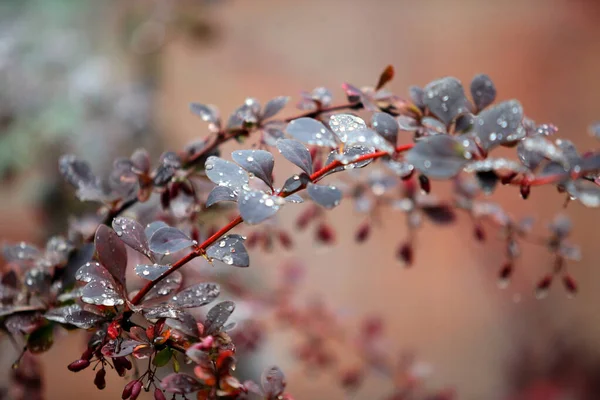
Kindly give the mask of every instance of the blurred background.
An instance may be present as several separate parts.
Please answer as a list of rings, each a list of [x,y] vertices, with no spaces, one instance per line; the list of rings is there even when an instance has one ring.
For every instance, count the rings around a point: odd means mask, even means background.
[[[0,11],[0,237],[6,241],[25,240],[42,243],[48,234],[65,231],[69,215],[84,210],[57,174],[58,155],[71,152],[91,162],[100,174],[116,156],[128,156],[136,147],[147,146],[155,156],[163,150],[176,150],[207,133],[206,125],[188,111],[190,101],[215,104],[227,115],[250,95],[263,102],[282,94],[294,98],[285,112],[291,116],[300,92],[322,85],[334,90],[334,104],[345,100],[340,84],[373,85],[384,66],[393,64],[397,74],[389,89],[405,96],[408,88],[451,74],[466,83],[477,73],[486,72],[496,83],[500,100],[518,98],[528,116],[540,123],[551,122],[582,151],[598,145],[587,132],[588,125],[600,118],[600,2],[580,0],[429,0],[415,1],[393,0],[213,0],[1,0]],[[503,290],[497,289],[497,271],[504,259],[501,241],[475,242],[467,220],[450,229],[425,227],[418,236],[415,266],[407,270],[393,257],[397,244],[407,235],[401,213],[391,213],[366,244],[356,245],[352,237],[362,218],[346,203],[327,215],[338,231],[336,246],[318,247],[309,233],[298,234],[293,251],[264,254],[255,251],[252,269],[233,271],[266,282],[274,279],[280,260],[303,256],[308,268],[301,295],[306,299],[318,298],[347,315],[349,330],[364,315],[380,315],[386,320],[385,333],[392,339],[389,352],[410,350],[432,367],[425,383],[432,388],[454,387],[459,399],[600,399],[600,256],[597,250],[600,214],[575,202],[563,211],[563,198],[552,188],[535,189],[528,201],[521,200],[514,188],[502,188],[493,196],[516,216],[533,215],[541,232],[557,212],[565,211],[574,221],[573,241],[582,246],[583,260],[570,268],[580,285],[580,295],[570,300],[557,284],[542,301],[531,294],[536,281],[549,267],[550,259],[543,249],[525,247],[511,286]],[[91,373],[74,376],[64,367],[82,352],[76,335],[65,337],[43,358],[48,399],[70,398],[75,391],[89,399],[119,398],[122,385],[114,378],[103,393],[93,387]],[[291,335],[272,333],[254,360],[258,369],[275,362],[286,371],[290,391],[298,399],[344,398],[327,374],[309,374],[293,361]],[[355,394],[355,399],[374,398],[386,391],[376,379]],[[279,223],[293,231],[296,210],[282,212]],[[277,176],[286,177],[292,169],[282,163]],[[11,352],[4,352],[1,362],[11,364]],[[443,196],[445,188],[441,185],[433,191]]]

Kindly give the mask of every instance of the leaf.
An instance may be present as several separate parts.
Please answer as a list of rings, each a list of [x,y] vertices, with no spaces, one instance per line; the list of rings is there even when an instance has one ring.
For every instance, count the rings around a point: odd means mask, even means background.
[[[171,227],[164,227],[157,230],[150,238],[149,243],[149,247],[152,252],[160,254],[168,255],[189,247],[195,245],[195,242],[177,228]]]
[[[303,170],[306,174],[310,175],[313,169],[312,158],[307,148],[298,141],[289,139],[279,139],[276,145],[280,153],[289,161]]]
[[[178,319],[174,319],[168,318],[165,323],[170,327],[191,337],[198,338],[200,334],[199,335],[198,325],[196,319],[190,314],[184,311],[183,310],[180,314]]]
[[[39,354],[48,351],[52,347],[54,338],[53,333],[53,324],[47,324],[37,329],[28,336],[27,341],[27,349],[33,354]]]
[[[376,91],[380,89],[393,79],[395,74],[394,68],[392,65],[388,65],[381,74],[379,78],[378,82],[375,88]]]
[[[201,283],[196,285],[186,288],[171,298],[171,302],[175,305],[184,308],[192,308],[204,306],[215,300],[220,295],[220,289],[219,285],[212,283]]]
[[[105,225],[101,224],[96,230],[94,242],[99,261],[113,277],[117,283],[124,287],[125,287],[126,270],[127,262],[127,251],[123,243],[114,231]]]
[[[423,89],[417,86],[411,86],[409,89],[409,96],[414,105],[421,109],[425,108],[424,98],[425,94]]]
[[[173,305],[169,304],[159,304],[159,305],[144,309],[144,317],[147,319],[159,319],[164,318],[179,319],[181,316],[183,311]]]
[[[23,242],[18,243],[20,244],[12,245],[5,245],[3,248],[3,256],[7,262],[23,261],[33,261],[37,259],[41,256],[40,250],[36,246]]]
[[[172,373],[163,378],[160,384],[162,388],[166,391],[170,393],[179,394],[186,394],[195,392],[202,389],[203,385],[195,378],[189,375],[181,373]]]
[[[447,126],[453,121],[455,117],[462,113],[470,111],[468,101],[465,95],[463,87],[461,83],[458,79],[451,77],[446,77],[429,83],[424,89],[424,96],[423,100],[425,104],[433,114],[438,118]]]
[[[90,329],[105,319],[101,316],[84,310],[77,304],[73,304],[67,306],[55,308],[48,311],[44,316],[46,319],[63,324],[70,324],[82,329]]]
[[[180,272],[176,271],[168,276],[157,283],[155,285],[148,293],[145,297],[145,300],[148,301],[155,298],[167,296],[180,288],[182,283],[182,276]]]
[[[486,151],[498,145],[514,142],[521,139],[525,136],[525,131],[521,124],[523,117],[523,109],[520,103],[515,100],[510,100],[496,105],[481,112],[476,116],[473,130],[481,145]]]
[[[555,145],[545,138],[540,136],[530,137],[525,138],[522,142],[524,150],[535,153],[543,157],[556,162],[567,168],[569,167],[569,162],[566,156],[560,147],[555,146]]]
[[[160,277],[163,273],[170,269],[171,265],[165,265],[154,264],[150,265],[137,265],[135,268],[135,273],[140,277],[148,280],[153,281]]]
[[[81,295],[81,299],[84,303],[106,306],[115,306],[124,304],[124,300],[121,294],[111,285],[109,281],[99,280],[93,280],[86,285],[82,290]]]
[[[138,346],[142,344],[142,343],[136,340],[126,339],[121,340],[112,340],[104,345],[101,350],[102,354],[107,357],[114,357],[112,358],[128,356],[133,353]]]
[[[241,235],[231,234],[225,236],[220,240],[207,248],[206,253],[208,257],[224,262],[226,264],[241,267],[245,267],[249,266],[249,257],[246,249],[243,243],[244,239]]]
[[[346,146],[341,153],[335,150],[331,151],[325,163],[326,166],[336,160],[341,162],[344,165],[334,169],[327,174],[341,171],[347,169],[362,168],[370,164],[374,159],[369,159],[358,162],[355,161],[362,156],[373,153],[374,149],[373,148],[360,145]]]
[[[445,135],[438,135],[425,138],[416,143],[414,147],[406,153],[405,160],[411,164],[418,170],[429,178],[438,179],[447,179],[457,175],[462,169],[468,161],[465,157],[465,152],[462,144],[452,137]]]
[[[59,171],[66,181],[68,182],[77,189],[77,197],[82,201],[90,200],[95,201],[100,201],[104,198],[104,194],[101,188],[101,184],[100,179],[93,174],[88,163],[77,159],[74,155],[70,154],[60,156],[59,163]]]
[[[267,102],[267,104],[265,105],[261,119],[266,119],[270,118],[274,116],[278,113],[285,107],[288,102],[290,98],[287,96],[279,96]]]
[[[600,186],[594,182],[591,182],[579,179],[575,181],[569,181],[565,187],[568,193],[573,197],[574,197],[584,205],[587,207],[594,208],[600,207]]]
[[[264,392],[267,398],[271,398],[275,399],[282,395],[284,391],[286,386],[285,377],[283,373],[280,368],[276,366],[272,366],[264,371],[261,377],[261,385]]]
[[[488,158],[484,160],[475,161],[470,163],[464,168],[466,172],[496,171],[504,169],[512,172],[523,173],[528,172],[528,169],[516,162],[511,160],[500,158]]]
[[[147,240],[148,239],[158,230],[158,229],[169,226],[168,224],[162,221],[155,221],[147,225],[144,231]]]
[[[237,165],[232,162],[227,161],[218,157],[210,156],[205,163],[205,171],[207,176],[211,181],[220,186],[224,186],[229,188],[236,192],[240,191],[242,187],[247,187],[249,180],[247,173]]]
[[[215,186],[209,194],[206,201],[206,207],[209,207],[219,202],[224,201],[231,201],[236,202],[238,198],[237,193],[231,189],[227,187],[221,186]]]
[[[240,150],[232,153],[232,157],[234,161],[247,171],[263,181],[271,188],[273,184],[273,174],[274,160],[273,156],[270,152],[262,150]]]
[[[394,145],[395,145],[397,141],[397,137],[399,130],[399,125],[395,118],[390,115],[386,113],[377,112],[372,115],[371,124],[374,130],[381,136]]]
[[[496,97],[496,88],[494,84],[488,75],[483,74],[479,74],[474,77],[471,83],[470,89],[472,98],[474,103],[478,110],[483,110],[488,106],[493,103]]]
[[[312,118],[304,117],[291,121],[286,128],[287,133],[299,141],[303,143],[325,147],[336,147],[337,144],[331,131],[326,128],[321,122]]]
[[[310,181],[310,177],[305,173],[300,173],[302,174],[297,174],[287,179],[283,186],[281,190],[282,193],[291,193],[301,189],[303,187]]]
[[[307,187],[307,192],[310,197],[317,203],[322,206],[328,209],[334,208],[339,204],[341,200],[342,194],[340,190],[333,186],[316,185],[316,184],[309,183]]]
[[[224,325],[235,309],[235,303],[231,301],[224,301],[217,304],[210,309],[206,316],[204,324],[205,330],[205,334],[210,335],[219,332]]]
[[[257,224],[274,215],[275,215],[282,205],[285,204],[285,200],[281,197],[277,196],[273,196],[258,190],[253,190],[251,191],[244,191],[239,200],[238,205],[240,215],[245,222],[249,224]]]
[[[346,143],[349,139],[349,135],[359,131],[363,131],[367,129],[365,122],[360,118],[350,114],[335,114],[330,117],[329,124],[330,128],[342,143]]]
[[[165,347],[165,348],[157,353],[152,362],[156,367],[162,367],[166,365],[170,360],[173,354],[171,349],[169,347]]]
[[[304,200],[300,195],[296,194],[292,194],[285,197],[285,201],[288,203],[303,203],[304,201]]]
[[[199,116],[202,120],[206,122],[218,124],[220,118],[219,113],[216,107],[211,105],[206,105],[198,103],[190,103],[190,110],[195,114]]]
[[[113,219],[112,226],[116,234],[122,241],[133,249],[145,255],[150,258],[151,256],[143,226],[136,221],[125,217],[118,217]]]

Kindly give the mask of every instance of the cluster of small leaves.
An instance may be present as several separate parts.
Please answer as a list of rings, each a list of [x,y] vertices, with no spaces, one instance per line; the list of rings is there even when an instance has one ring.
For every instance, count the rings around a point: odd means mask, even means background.
[[[236,344],[228,333],[235,326],[227,323],[236,306],[230,301],[222,301],[203,313],[200,309],[215,301],[222,291],[218,283],[202,282],[185,287],[180,268],[196,258],[237,267],[250,266],[248,248],[261,244],[263,249],[271,249],[275,237],[285,249],[294,244],[287,230],[274,224],[276,214],[285,206],[311,201],[300,214],[296,224],[301,230],[315,224],[315,238],[324,245],[336,242],[336,231],[327,221],[325,212],[349,198],[357,211],[366,215],[355,234],[357,242],[365,242],[387,208],[405,214],[409,237],[398,244],[397,257],[407,265],[414,263],[416,238],[423,219],[444,227],[456,221],[458,211],[466,213],[474,224],[475,239],[484,240],[491,225],[506,244],[506,259],[498,275],[505,286],[513,272],[522,243],[534,240],[545,246],[554,258],[552,270],[536,284],[536,295],[543,297],[556,277],[571,295],[578,287],[566,268],[566,261],[580,259],[579,249],[566,240],[571,227],[565,216],[555,220],[542,238],[532,236],[532,219],[516,220],[496,204],[484,199],[500,185],[515,185],[526,199],[535,185],[553,185],[570,200],[576,200],[588,207],[600,207],[600,152],[578,152],[568,140],[552,138],[559,130],[551,124],[538,125],[524,115],[523,107],[516,99],[494,104],[497,89],[487,75],[477,75],[470,84],[470,100],[459,80],[448,77],[411,89],[407,100],[384,88],[394,76],[393,67],[386,68],[374,87],[343,86],[348,102],[333,106],[331,92],[323,87],[304,94],[298,106],[305,112],[293,118],[276,119],[290,99],[278,96],[262,107],[256,99],[249,98],[224,121],[215,106],[193,103],[190,109],[208,124],[209,137],[190,144],[183,153],[164,152],[154,167],[149,154],[141,148],[130,157],[116,160],[107,179],[95,175],[87,163],[70,154],[60,158],[59,169],[81,200],[101,202],[100,221],[73,223],[68,236],[49,239],[45,249],[22,243],[4,248],[5,265],[0,282],[0,316],[3,329],[25,343],[27,351],[38,354],[52,346],[55,327],[89,330],[91,335],[86,351],[68,367],[75,372],[91,367],[96,370],[95,386],[104,389],[106,370],[113,369],[121,376],[129,375],[135,360],[149,359],[147,370],[135,374],[123,390],[123,399],[135,400],[143,390],[153,390],[157,400],[169,394],[185,396],[195,392],[198,399],[237,398],[290,399],[282,372],[275,366],[264,372],[261,383],[241,382],[234,376]],[[333,334],[325,308],[313,307],[304,313],[280,308],[282,318],[317,326],[300,358],[313,367],[332,361],[324,340]],[[388,360],[377,348],[379,330],[369,325],[362,334],[360,351],[368,366],[385,370],[394,382],[400,375],[415,380],[406,364]],[[232,151],[230,160],[220,154],[220,145],[232,139],[242,142],[254,134],[259,139],[255,147]],[[277,152],[298,170],[288,179],[278,181],[274,172]],[[431,193],[435,179],[453,182],[453,199],[441,200]],[[342,379],[342,385],[353,390],[363,372],[354,370]],[[500,147],[515,148],[515,159],[491,157],[491,152]],[[248,238],[230,231],[243,222],[252,227]],[[220,229],[213,224],[233,211],[239,214]],[[174,373],[160,380],[156,369],[172,365]],[[192,374],[180,371],[180,360],[196,364]],[[134,210],[135,219],[124,215],[131,207],[147,202]],[[403,397],[403,387],[389,398]],[[369,165],[368,174],[359,171]]]

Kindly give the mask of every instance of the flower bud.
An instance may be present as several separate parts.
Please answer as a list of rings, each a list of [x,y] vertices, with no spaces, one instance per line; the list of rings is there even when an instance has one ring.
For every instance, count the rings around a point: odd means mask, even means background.
[[[90,361],[89,360],[93,357],[94,353],[94,349],[93,349],[89,347],[82,353],[81,358],[81,359]]]
[[[355,236],[355,240],[360,243],[361,243],[367,240],[370,235],[371,230],[371,226],[369,222],[367,221],[360,226],[356,232]]]
[[[397,258],[404,262],[406,266],[411,266],[414,260],[414,254],[412,246],[410,242],[406,242],[406,243],[401,244],[397,251]]]
[[[128,399],[130,398],[132,391],[133,385],[138,381],[134,380],[126,384],[123,390],[122,394],[122,398],[123,400]]]
[[[320,223],[317,229],[316,236],[317,240],[325,244],[331,244],[335,242],[335,233],[333,229],[329,225],[325,223]]]
[[[521,185],[520,188],[520,192],[521,196],[523,199],[527,199],[528,198],[530,194],[531,188],[529,185]]]
[[[90,365],[90,361],[86,359],[80,359],[75,361],[68,365],[68,369],[73,372],[78,372],[86,368]]]
[[[552,282],[553,276],[549,274],[544,277],[540,280],[536,286],[535,292],[536,298],[541,299],[547,296],[549,288],[550,288]]]
[[[130,400],[136,400],[140,394],[142,389],[142,383],[139,381],[134,381],[134,383],[132,387],[130,398]]]
[[[163,392],[158,388],[156,388],[154,392],[154,399],[157,400],[166,400],[166,398]]]
[[[280,242],[282,246],[286,249],[291,249],[293,245],[293,242],[291,237],[287,232],[283,231],[279,231],[278,236]]]
[[[482,225],[478,223],[478,224],[475,225],[474,232],[475,239],[482,242],[485,241],[486,237],[485,230],[484,230]]]
[[[573,296],[577,293],[578,289],[576,281],[569,275],[565,275],[564,277],[563,275],[563,284],[568,293],[569,296]]]
[[[95,386],[100,390],[103,390],[106,386],[106,382],[105,378],[106,374],[106,370],[104,368],[97,371],[94,381]]]
[[[422,190],[424,192],[427,194],[429,194],[431,190],[431,183],[428,177],[424,175],[419,175],[418,180],[419,178],[419,183]]]

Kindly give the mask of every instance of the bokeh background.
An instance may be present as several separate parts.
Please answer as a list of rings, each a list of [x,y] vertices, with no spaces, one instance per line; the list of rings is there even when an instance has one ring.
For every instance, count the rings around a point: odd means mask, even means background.
[[[0,237],[5,241],[25,240],[41,242],[50,233],[65,231],[68,215],[83,210],[57,175],[57,157],[69,151],[88,159],[100,173],[115,156],[125,156],[141,145],[154,151],[181,149],[187,142],[207,135],[205,124],[189,112],[190,101],[216,104],[226,114],[252,95],[263,102],[277,95],[291,95],[297,101],[300,91],[324,85],[334,90],[336,100],[343,101],[342,82],[371,86],[387,63],[396,67],[396,77],[389,88],[404,95],[411,84],[422,85],[447,74],[468,82],[475,73],[486,72],[495,82],[501,99],[517,98],[534,121],[556,123],[562,136],[573,141],[581,150],[598,144],[587,132],[588,124],[600,119],[600,2],[589,0],[421,0],[222,0],[1,0],[0,9]],[[574,203],[563,211],[563,199],[551,188],[540,188],[523,202],[514,189],[500,189],[494,197],[515,215],[534,215],[541,231],[557,212],[566,212],[574,221],[573,241],[582,245],[584,260],[570,267],[580,286],[579,296],[570,300],[557,284],[541,302],[531,294],[535,282],[547,269],[550,261],[544,250],[526,246],[511,287],[500,291],[495,275],[504,258],[501,242],[475,243],[467,220],[449,229],[426,227],[419,235],[415,267],[405,270],[394,257],[395,249],[406,233],[401,213],[392,213],[366,244],[356,245],[352,236],[361,219],[349,205],[342,205],[327,217],[338,230],[337,244],[330,248],[315,246],[311,234],[298,234],[294,251],[254,255],[252,269],[236,272],[269,283],[280,260],[301,256],[307,264],[307,277],[301,293],[307,298],[319,298],[348,315],[349,327],[363,315],[383,315],[391,351],[412,350],[432,367],[427,386],[455,388],[459,399],[600,399],[600,254],[597,250],[600,214]],[[64,367],[82,351],[77,335],[69,335],[43,357],[48,399],[80,398],[93,399],[118,398],[122,386],[115,378],[102,393],[93,388],[91,374],[72,375]],[[327,374],[308,374],[292,360],[290,335],[274,333],[254,361],[258,369],[275,362],[286,370],[290,391],[299,399],[344,398]],[[386,390],[375,379],[355,395],[354,399],[373,398]],[[296,212],[286,210],[279,220],[293,231]],[[2,364],[10,365],[13,356],[9,346],[2,353]],[[581,397],[582,386],[591,397]]]

